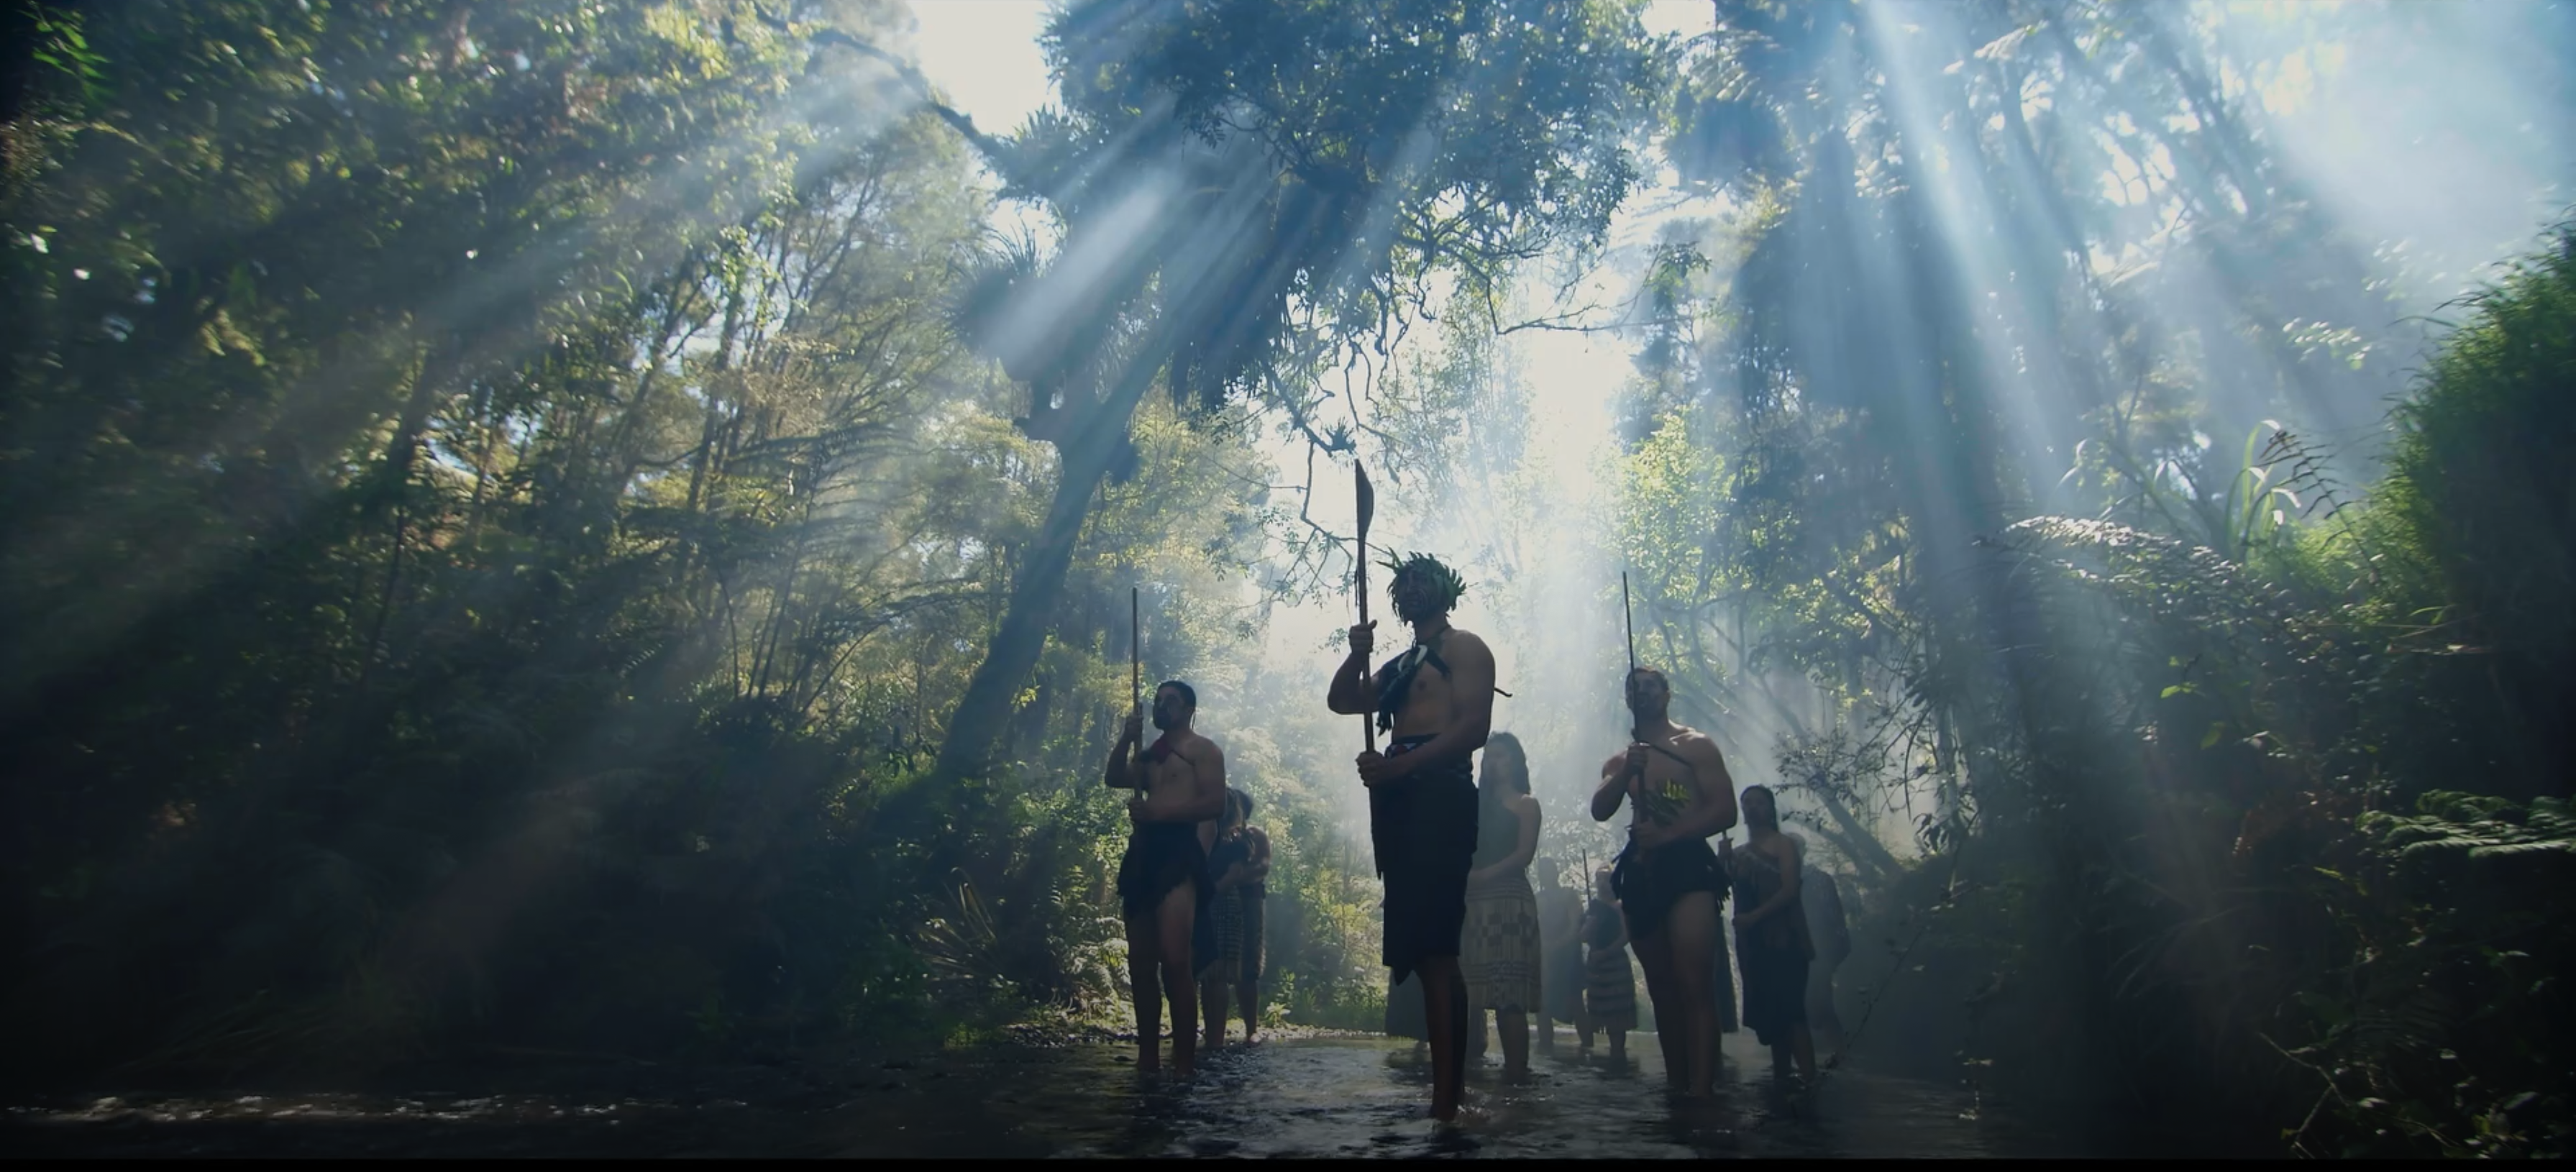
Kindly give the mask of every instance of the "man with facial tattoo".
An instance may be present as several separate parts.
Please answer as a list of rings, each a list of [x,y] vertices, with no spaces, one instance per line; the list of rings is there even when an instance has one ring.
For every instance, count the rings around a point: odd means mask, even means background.
[[[1141,739],[1141,716],[1130,715],[1107,761],[1103,778],[1108,786],[1138,791],[1128,804],[1132,831],[1117,879],[1129,946],[1129,970],[1136,1014],[1140,1073],[1158,1071],[1163,994],[1171,1001],[1174,1073],[1185,1077],[1194,1072],[1198,967],[1193,954],[1197,941],[1212,938],[1209,913],[1213,887],[1200,826],[1222,815],[1225,805],[1225,761],[1219,745],[1192,729],[1196,694],[1188,684],[1175,680],[1157,686],[1152,721],[1164,734],[1140,755],[1133,751]]]
[[[1634,721],[1632,744],[1605,763],[1590,808],[1597,822],[1609,820],[1624,802],[1634,802],[1630,837],[1614,863],[1612,880],[1654,1007],[1669,1077],[1694,1098],[1712,1094],[1717,1042],[1714,973],[1718,935],[1718,902],[1727,888],[1725,874],[1707,840],[1737,823],[1734,789],[1718,747],[1708,736],[1668,719],[1670,688],[1661,671],[1636,667],[1627,678],[1627,699]]]
[[[1459,958],[1465,920],[1468,876],[1477,844],[1477,802],[1471,759],[1490,733],[1496,662],[1484,641],[1447,621],[1465,587],[1456,574],[1427,554],[1389,563],[1390,594],[1399,618],[1414,628],[1414,646],[1373,674],[1368,670],[1375,622],[1350,627],[1351,652],[1332,679],[1327,705],[1338,714],[1375,714],[1380,728],[1392,734],[1386,753],[1364,752],[1356,765],[1370,795],[1372,843],[1385,890],[1382,959],[1400,983],[1408,972],[1420,973],[1434,1077],[1430,1116],[1446,1123],[1456,1118],[1462,1093],[1467,1005]]]

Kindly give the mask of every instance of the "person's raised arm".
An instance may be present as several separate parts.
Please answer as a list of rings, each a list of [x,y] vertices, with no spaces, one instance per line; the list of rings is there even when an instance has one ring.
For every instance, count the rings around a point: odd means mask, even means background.
[[[1601,780],[1591,800],[1591,812],[1596,822],[1607,821],[1616,814],[1629,793],[1631,754],[1621,754],[1609,758],[1602,767]]]
[[[1350,652],[1333,677],[1328,692],[1328,709],[1334,713],[1344,715],[1374,713],[1378,706],[1375,684],[1369,665],[1375,620],[1349,628]]]
[[[1131,752],[1141,739],[1141,714],[1132,713],[1122,724],[1121,734],[1109,754],[1104,770],[1104,784],[1111,788],[1136,789],[1143,787]]]
[[[1449,721],[1430,741],[1379,766],[1376,780],[1393,780],[1464,757],[1483,747],[1490,734],[1496,667],[1491,651],[1482,640],[1468,632],[1455,632],[1445,645],[1452,670]]]

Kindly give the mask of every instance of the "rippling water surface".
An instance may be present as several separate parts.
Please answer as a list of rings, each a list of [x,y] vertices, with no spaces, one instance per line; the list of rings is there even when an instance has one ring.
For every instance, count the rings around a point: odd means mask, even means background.
[[[2036,1156],[2085,1154],[2048,1136],[1978,1111],[1964,1090],[1848,1069],[1832,1072],[1813,1096],[1794,1107],[1773,1088],[1766,1052],[1745,1034],[1724,1037],[1724,1084],[1716,1101],[1695,1105],[1670,1100],[1652,1036],[1635,1035],[1624,1072],[1561,1042],[1556,1055],[1537,1054],[1528,1085],[1504,1085],[1495,1056],[1470,1073],[1468,1126],[1443,1130],[1424,1120],[1429,1064],[1411,1042],[1349,1038],[1280,1039],[1208,1055],[1193,1082],[1137,1076],[1130,1047],[1001,1048],[918,1063],[772,1070],[758,1077],[626,1086],[627,1093],[468,1094],[460,1092],[205,1097],[145,1096],[10,1107],[0,1151],[14,1155],[982,1156],[1063,1157],[1201,1156],[1730,1157]]]
[[[1494,1057],[1470,1081],[1470,1124],[1447,1132],[1421,1118],[1428,1097],[1428,1062],[1410,1043],[1351,1039],[1311,1039],[1232,1048],[1207,1060],[1194,1084],[1177,1085],[1135,1077],[1124,1052],[1102,1048],[1026,1053],[981,1069],[976,1087],[958,1087],[960,1102],[864,1140],[847,1154],[925,1155],[945,1151],[1039,1156],[1414,1156],[1448,1153],[1486,1157],[1955,1157],[2069,1154],[2045,1137],[1981,1117],[1963,1091],[1847,1070],[1832,1072],[1809,1102],[1792,1107],[1771,1084],[1767,1055],[1747,1034],[1725,1037],[1727,1082],[1716,1102],[1694,1106],[1668,1098],[1653,1038],[1630,1050],[1625,1073],[1560,1043],[1558,1056],[1534,1055],[1531,1084],[1504,1085]]]

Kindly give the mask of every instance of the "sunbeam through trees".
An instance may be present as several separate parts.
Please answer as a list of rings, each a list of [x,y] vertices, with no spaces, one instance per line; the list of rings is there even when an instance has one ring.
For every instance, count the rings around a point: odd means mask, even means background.
[[[1331,1127],[1250,1142],[1206,1130],[1259,1100],[1194,1099],[1116,1135],[1053,1127],[1007,1088],[1033,1039],[1133,1040],[1120,870],[1135,813],[1101,778],[1141,685],[1184,679],[1269,852],[1246,1006],[1274,1035],[1192,1094],[1290,1096],[1394,1077],[1339,1032],[1404,1032],[1379,951],[1381,885],[1354,723],[1322,703],[1353,618],[1353,461],[1376,483],[1372,551],[1432,549],[1460,575],[1543,829],[1526,869],[1585,898],[1630,833],[1591,814],[1601,761],[1629,743],[1620,588],[1633,586],[1633,650],[1838,892],[1851,943],[1812,1012],[1841,1020],[1812,1086],[1727,1050],[1721,1122],[1653,1106],[1687,1151],[1839,1155],[1906,1147],[1913,1115],[1955,1115],[1922,1151],[2563,1157],[2576,1139],[2576,1027],[2559,973],[2576,960],[2576,610],[2576,2],[1963,0],[1077,0],[975,9],[1043,54],[1047,104],[997,117],[958,97],[977,62],[917,36],[934,0],[12,0],[0,80],[0,909],[11,1091],[28,1103],[158,1088],[349,1087],[583,1060],[661,1072],[766,1065],[854,1094],[915,1065],[995,1080],[981,1115],[918,1107],[921,1151],[1022,1151],[1331,1154]],[[1539,1145],[1609,1098],[1661,1092],[1569,1063],[1525,1084],[1470,1062],[1470,1100],[1494,1154],[1645,1154]],[[847,1151],[917,1110],[841,1096],[813,1110]],[[80,1151],[100,1117],[28,1105],[10,1126]],[[1378,659],[1409,640],[1374,569]]]

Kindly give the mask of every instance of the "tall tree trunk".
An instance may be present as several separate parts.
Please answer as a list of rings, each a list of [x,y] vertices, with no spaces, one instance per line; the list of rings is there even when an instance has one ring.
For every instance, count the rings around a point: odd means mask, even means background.
[[[454,350],[443,343],[435,343],[424,357],[384,459],[379,491],[371,496],[368,508],[389,504],[390,521],[388,566],[380,598],[364,644],[355,687],[362,692],[386,654],[385,639],[391,616],[397,604],[408,532],[405,502],[412,473],[428,430],[430,417],[454,367]]]
[[[1012,588],[1006,612],[953,714],[933,772],[933,782],[951,782],[984,770],[1008,725],[1013,700],[1037,664],[1081,532],[1099,486],[1120,452],[1135,409],[1169,354],[1168,335],[1140,348],[1138,357],[1105,400],[1089,411],[1079,431],[1059,445],[1060,475],[1045,524],[1028,550]]]
[[[691,460],[691,475],[684,508],[687,526],[680,565],[675,575],[689,603],[693,619],[702,620],[709,613],[711,585],[695,580],[707,542],[706,533],[712,522],[713,464],[716,457],[716,442],[727,413],[718,380],[709,380],[703,391],[704,406],[700,441]],[[743,305],[739,289],[729,289],[724,306],[721,332],[713,362],[713,370],[720,374],[731,370]]]
[[[1884,886],[1903,870],[1902,864],[1867,825],[1863,824],[1847,806],[1831,794],[1811,788],[1807,793],[1828,815],[1830,823],[1810,821],[1808,825],[1837,848],[1852,865],[1862,873],[1859,877],[1864,884],[1874,889]]]

